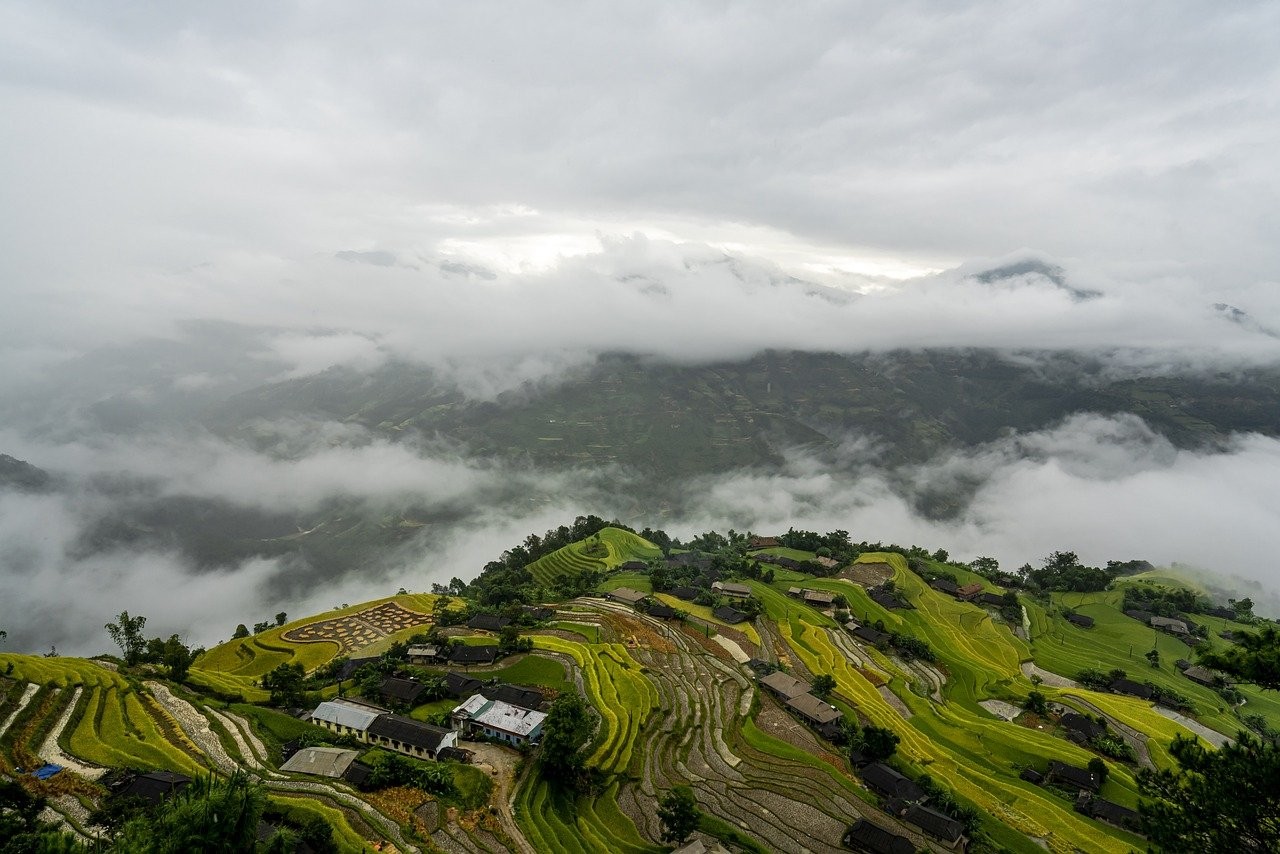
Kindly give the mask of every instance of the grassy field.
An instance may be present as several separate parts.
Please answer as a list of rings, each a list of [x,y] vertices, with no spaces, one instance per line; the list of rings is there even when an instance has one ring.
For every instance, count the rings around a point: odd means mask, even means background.
[[[635,572],[619,572],[604,580],[597,588],[602,592],[607,592],[622,587],[628,587],[644,593],[653,593],[652,584],[648,575]]]
[[[529,564],[527,568],[539,583],[549,586],[559,577],[578,574],[584,571],[606,571],[630,560],[645,560],[661,557],[661,549],[633,533],[618,528],[606,527],[596,535],[561,548]]]

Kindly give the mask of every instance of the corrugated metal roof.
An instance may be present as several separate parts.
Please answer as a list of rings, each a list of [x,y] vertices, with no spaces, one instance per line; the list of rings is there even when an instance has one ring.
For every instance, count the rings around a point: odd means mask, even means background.
[[[358,756],[357,751],[322,747],[303,748],[292,756],[281,768],[285,771],[318,775],[333,778],[341,777]]]
[[[311,715],[312,719],[364,731],[383,711],[338,700],[321,702]]]

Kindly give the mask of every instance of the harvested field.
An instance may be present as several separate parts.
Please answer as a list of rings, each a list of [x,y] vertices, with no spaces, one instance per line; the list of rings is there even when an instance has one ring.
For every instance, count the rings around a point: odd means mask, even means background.
[[[306,624],[289,630],[281,634],[280,639],[294,643],[310,643],[325,642],[336,643],[343,654],[365,647],[390,634],[419,626],[427,625],[433,622],[433,616],[409,610],[394,602],[388,602],[357,613]]]
[[[886,563],[880,562],[856,562],[841,570],[835,577],[853,582],[865,588],[875,587],[894,577],[893,567]]]

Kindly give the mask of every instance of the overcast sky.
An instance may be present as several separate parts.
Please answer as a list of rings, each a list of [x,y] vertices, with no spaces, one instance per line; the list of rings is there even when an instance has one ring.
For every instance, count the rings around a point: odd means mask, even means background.
[[[282,378],[406,357],[447,372],[478,398],[557,374],[607,349],[693,360],[741,357],[766,347],[846,351],[928,345],[1087,349],[1139,367],[1280,362],[1280,4],[1272,3],[416,3],[0,3],[0,392],[34,387],[75,373],[77,355],[144,336],[185,336],[183,320],[214,319],[266,327],[253,356]],[[839,480],[796,463],[776,476],[754,472],[691,486],[706,493],[704,524],[867,526],[860,534],[1032,561],[1054,548],[1079,546],[1091,561],[1121,556],[1210,561],[1214,537],[1239,524],[1228,563],[1260,566],[1276,551],[1280,517],[1259,474],[1277,471],[1280,442],[1243,436],[1222,455],[1183,452],[1141,439],[1143,426],[1084,418],[1043,433],[1034,461],[999,446],[933,462],[919,474],[981,469],[989,478],[967,517],[940,527],[916,518],[878,472]],[[284,466],[204,437],[184,448],[143,436],[114,443],[34,434],[0,423],[4,451],[80,476],[142,470],[173,491],[309,507],[359,470],[401,473],[354,491],[370,502],[403,500],[423,471],[437,500],[485,505],[504,473],[423,449],[411,465],[403,447],[319,452]],[[0,529],[10,540],[3,572],[29,574],[30,614],[45,594],[94,579],[106,589],[145,592],[173,555],[118,555],[110,578],[68,556],[96,498],[6,497]],[[475,562],[571,512],[605,512],[576,498],[514,519],[497,515],[443,540],[446,553]],[[217,389],[228,377],[211,366],[173,363],[172,389]],[[255,595],[238,587],[237,603],[174,618],[222,626]],[[988,281],[981,272],[1030,260],[1019,275]],[[239,570],[254,585],[275,571],[260,561]],[[1083,532],[1123,517],[1090,550]],[[317,433],[315,447],[345,444]]]

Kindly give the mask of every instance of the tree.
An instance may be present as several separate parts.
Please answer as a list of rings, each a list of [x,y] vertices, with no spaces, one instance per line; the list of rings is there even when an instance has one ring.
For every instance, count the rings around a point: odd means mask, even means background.
[[[1268,626],[1257,632],[1243,631],[1237,633],[1235,645],[1223,652],[1208,652],[1198,655],[1199,661],[1209,667],[1220,670],[1242,683],[1254,684],[1263,689],[1280,690],[1280,637],[1275,626]]]
[[[567,692],[562,694],[553,702],[543,723],[541,766],[543,775],[553,780],[576,787],[584,760],[581,751],[591,736],[592,722],[585,703],[576,693]]]
[[[1205,749],[1193,738],[1176,737],[1169,750],[1180,766],[1177,770],[1142,771],[1138,778],[1140,792],[1146,798],[1139,805],[1144,831],[1155,850],[1171,852],[1194,851],[1210,854],[1246,852],[1270,852],[1280,850],[1280,748],[1240,731],[1235,742],[1215,750]]]
[[[287,613],[283,611],[275,614],[275,620],[276,626],[283,626],[287,621]]]
[[[836,687],[836,681],[830,674],[821,674],[815,678],[812,684],[811,692],[814,696],[825,699]]]
[[[238,624],[232,636],[232,639],[242,639],[250,636],[250,632],[245,624]]]
[[[1158,668],[1160,663],[1160,655],[1158,649],[1153,649],[1145,653],[1145,657],[1149,662],[1152,667]]]
[[[1044,716],[1048,714],[1048,707],[1046,695],[1036,690],[1032,690],[1024,704],[1024,709],[1037,715]]]
[[[261,783],[253,781],[242,771],[237,770],[229,778],[201,777],[153,810],[138,816],[125,824],[112,850],[158,854],[199,851],[214,852],[251,852],[256,850],[258,825],[266,803],[265,790]]]
[[[270,692],[270,701],[274,706],[296,706],[302,704],[304,697],[302,688],[305,672],[300,663],[286,663],[278,665],[261,678],[262,687]]]
[[[1105,783],[1109,774],[1109,769],[1103,760],[1095,756],[1088,761],[1087,769],[1098,776],[1100,782]]]
[[[874,726],[866,726],[860,731],[858,743],[853,746],[860,749],[865,758],[873,762],[886,760],[893,755],[900,740],[899,736],[891,730]]]
[[[127,611],[122,611],[115,623],[108,623],[104,627],[111,638],[121,649],[126,665],[132,666],[138,664],[146,647],[146,642],[142,635],[142,630],[147,620],[144,616],[131,617]]]
[[[662,841],[670,843],[683,844],[697,827],[701,814],[691,789],[686,786],[676,786],[670,790],[660,799],[657,812],[662,825]]]

